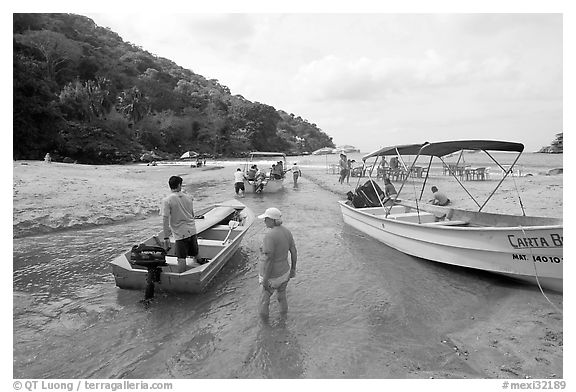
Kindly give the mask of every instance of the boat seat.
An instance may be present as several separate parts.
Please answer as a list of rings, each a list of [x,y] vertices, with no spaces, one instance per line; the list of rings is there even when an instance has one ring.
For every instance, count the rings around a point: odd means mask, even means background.
[[[443,221],[440,221],[436,222],[424,223],[427,225],[448,226],[463,226],[468,225],[468,222],[459,220],[447,220]]]
[[[199,238],[198,241],[199,246],[215,246],[222,247],[223,245],[223,241],[221,240],[217,240],[203,239]]]
[[[230,227],[227,225],[215,225],[209,229],[213,230],[211,229],[220,230],[230,230]]]
[[[395,214],[391,214],[386,217],[389,219],[394,219],[394,220],[410,222],[415,223],[428,223],[434,221],[434,215],[430,213],[423,211],[418,212],[411,212]]]

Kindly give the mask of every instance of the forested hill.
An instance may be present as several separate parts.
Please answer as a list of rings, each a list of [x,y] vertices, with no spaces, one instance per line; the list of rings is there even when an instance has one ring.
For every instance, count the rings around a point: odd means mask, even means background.
[[[294,114],[284,112],[264,103],[252,102],[239,95],[232,95],[228,87],[213,79],[209,80],[164,58],[160,58],[128,42],[109,29],[97,26],[90,18],[72,14],[13,14],[13,159],[41,159],[48,151],[57,159],[69,158],[82,163],[118,163],[138,160],[142,153],[153,150],[162,157],[174,158],[189,150],[220,156],[240,156],[251,150],[299,153],[333,145],[332,139],[314,124]]]

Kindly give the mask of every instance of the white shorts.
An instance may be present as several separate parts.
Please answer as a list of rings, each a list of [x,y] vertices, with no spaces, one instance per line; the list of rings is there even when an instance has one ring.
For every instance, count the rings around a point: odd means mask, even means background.
[[[290,271],[289,269],[286,273],[279,277],[275,278],[270,278],[269,281],[271,287],[276,289],[289,280],[290,276]],[[258,277],[259,284],[263,284],[263,278],[260,274]]]

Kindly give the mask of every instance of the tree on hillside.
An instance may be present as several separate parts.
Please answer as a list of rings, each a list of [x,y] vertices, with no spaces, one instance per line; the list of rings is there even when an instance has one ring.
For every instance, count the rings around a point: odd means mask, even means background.
[[[111,109],[111,103],[109,97],[109,92],[106,87],[109,85],[109,80],[99,77],[97,81],[89,80],[83,83],[78,80],[67,84],[62,90],[59,96],[61,106],[63,113],[67,114],[69,119],[92,121],[97,118],[102,118]]]
[[[25,56],[21,53],[14,53],[13,70],[13,155],[14,159],[35,158],[39,159],[55,147],[57,140],[57,129],[61,121],[61,115],[53,99],[54,82],[45,78],[45,74],[41,63],[29,57]]]
[[[117,108],[118,111],[123,114],[135,123],[143,119],[149,110],[149,105],[146,98],[136,86],[129,89],[122,91],[118,97]]]
[[[46,70],[48,78],[57,82],[62,82],[61,76],[68,67],[72,67],[78,61],[82,54],[82,50],[79,44],[69,39],[61,33],[47,30],[38,30],[36,31],[27,31],[23,34],[16,34],[15,40],[24,45],[35,48],[41,55],[46,65]]]

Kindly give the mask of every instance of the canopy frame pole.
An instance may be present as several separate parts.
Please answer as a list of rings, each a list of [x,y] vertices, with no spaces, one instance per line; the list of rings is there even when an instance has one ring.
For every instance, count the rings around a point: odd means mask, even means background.
[[[505,169],[505,174],[500,181],[486,200],[479,209],[478,212],[480,212],[492,197],[499,188],[502,183],[507,177],[509,173],[515,166],[522,153],[523,152],[520,152],[510,167],[510,168],[507,172]],[[496,160],[485,151],[494,161]],[[502,167],[497,161],[496,163],[501,167]]]
[[[375,182],[372,178],[372,172],[378,161],[378,157],[377,155],[374,163],[368,175],[369,180],[380,203],[380,204],[384,211],[385,211],[385,207],[383,201],[383,199],[381,199],[375,186]],[[363,170],[366,165],[366,161],[364,161]]]
[[[399,196],[404,186],[408,180],[420,155],[425,145],[419,149],[419,150],[410,167],[407,171],[407,173],[406,177],[402,183],[398,192],[397,193],[397,197]],[[417,197],[415,198],[417,217],[418,215],[418,223],[421,223],[420,212],[419,206]],[[402,163],[405,169],[407,168],[403,159],[400,153],[396,147],[396,152]]]
[[[481,207],[481,206],[478,202],[462,183],[458,178],[456,174],[453,170],[451,170],[449,166],[447,166],[450,173],[456,180],[469,196],[480,209]],[[442,164],[446,165],[446,163],[442,157],[439,157],[439,159],[444,163]]]
[[[426,176],[422,185],[421,191],[420,193],[419,200],[422,200],[423,193],[428,179],[434,155],[433,157],[431,154],[430,158],[426,174]]]
[[[407,171],[407,173],[406,177],[402,183],[402,184],[398,192],[397,191],[398,195],[399,196],[405,184],[409,178],[412,172],[417,160],[419,157],[421,153],[422,147],[418,152],[418,153],[415,158],[410,167],[410,169],[408,169],[397,148],[396,147],[396,152],[402,163],[404,167]]]

